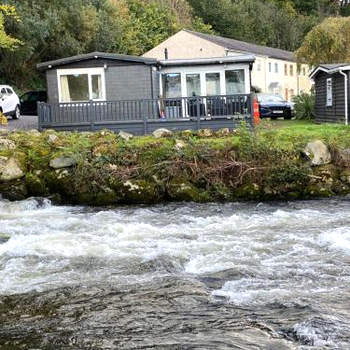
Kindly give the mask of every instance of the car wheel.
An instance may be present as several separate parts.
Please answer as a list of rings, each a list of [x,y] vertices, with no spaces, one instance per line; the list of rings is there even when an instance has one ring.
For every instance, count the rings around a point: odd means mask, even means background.
[[[12,117],[12,118],[17,120],[18,119],[20,118],[21,114],[20,115],[20,110],[19,106],[16,106],[15,112],[13,116]]]

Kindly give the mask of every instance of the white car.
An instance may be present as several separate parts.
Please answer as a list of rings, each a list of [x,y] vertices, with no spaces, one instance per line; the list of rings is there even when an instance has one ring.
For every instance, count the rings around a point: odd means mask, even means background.
[[[20,117],[20,102],[19,98],[12,88],[10,86],[6,85],[0,85],[0,112],[1,112],[6,116],[12,116],[13,119],[19,119]]]

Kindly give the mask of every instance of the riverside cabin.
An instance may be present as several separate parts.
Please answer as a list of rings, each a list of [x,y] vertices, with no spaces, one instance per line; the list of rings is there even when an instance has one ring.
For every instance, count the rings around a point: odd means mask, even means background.
[[[345,63],[341,64],[324,64],[319,66],[313,70],[310,76],[314,81],[315,85],[315,118],[316,122],[339,123],[349,124],[350,91],[349,84],[350,63]]]
[[[253,100],[251,92],[251,69],[256,57],[249,55],[239,55],[227,57],[190,59],[160,60],[133,56],[95,52],[38,64],[38,69],[46,73],[48,101],[38,105],[39,125],[40,129],[51,128],[62,130],[100,130],[105,128],[117,131],[121,130],[137,134],[146,134],[163,127],[173,130],[208,128],[214,129],[227,128],[232,129],[243,120],[251,125],[253,117]]]

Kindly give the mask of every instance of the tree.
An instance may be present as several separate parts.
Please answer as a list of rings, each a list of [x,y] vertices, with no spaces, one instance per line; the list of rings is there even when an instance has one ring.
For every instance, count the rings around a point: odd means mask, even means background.
[[[0,4],[0,49],[14,50],[15,49],[21,44],[21,41],[11,36],[6,33],[5,28],[4,21],[5,23],[5,17],[10,18],[11,18],[15,21],[19,21],[16,11],[14,6],[12,6]]]
[[[350,61],[350,17],[332,17],[326,19],[320,24],[313,28],[307,35],[300,48],[296,51],[296,55],[299,62],[304,62],[315,66],[324,63],[337,63]]]

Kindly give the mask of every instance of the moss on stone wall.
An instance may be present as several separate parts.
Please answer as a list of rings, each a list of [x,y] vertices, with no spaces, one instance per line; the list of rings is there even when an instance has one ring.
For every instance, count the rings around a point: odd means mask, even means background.
[[[0,192],[3,196],[12,200],[18,200],[31,196],[46,196],[62,203],[97,205],[134,204],[144,203],[148,204],[166,201],[193,201],[197,202],[218,201],[289,199],[326,197],[350,193],[350,164],[334,160],[331,164],[320,166],[311,166],[310,162],[302,156],[302,151],[307,142],[319,137],[330,149],[332,154],[347,148],[350,137],[350,129],[337,127],[331,136],[324,137],[323,130],[318,126],[309,126],[310,138],[306,131],[301,137],[296,131],[293,144],[293,130],[272,129],[270,125],[265,125],[252,134],[243,128],[223,135],[219,132],[208,137],[194,132],[177,134],[164,138],[156,138],[151,136],[135,137],[127,141],[113,133],[108,131],[79,133],[47,131],[43,132],[14,132],[1,136],[16,145],[10,148],[0,148],[0,158],[4,165],[12,157],[23,173],[22,177],[11,180],[0,180]]]

